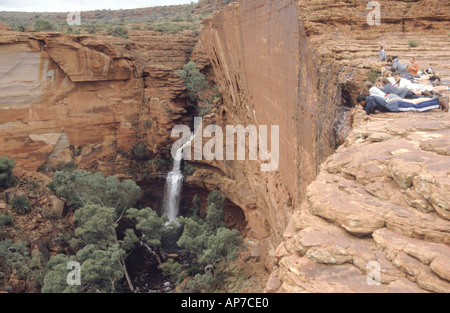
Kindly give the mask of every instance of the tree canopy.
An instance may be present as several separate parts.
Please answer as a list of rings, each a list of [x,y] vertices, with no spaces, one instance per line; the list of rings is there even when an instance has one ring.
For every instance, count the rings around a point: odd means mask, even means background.
[[[237,230],[231,230],[226,227],[224,221],[224,216],[223,205],[225,198],[216,191],[212,191],[208,197],[207,215],[204,221],[194,214],[192,217],[181,217],[179,219],[184,228],[183,233],[177,243],[182,248],[189,250],[191,254],[195,255],[197,267],[191,267],[199,269],[190,273],[195,276],[189,285],[195,289],[208,289],[213,290],[219,286],[223,277],[226,273],[227,262],[236,259],[242,242],[242,238]],[[211,273],[206,273],[204,269],[208,266],[214,266],[217,262],[221,262],[225,263],[222,272],[212,276]],[[173,269],[176,277],[180,277],[179,268],[171,264],[165,270]]]
[[[139,198],[141,190],[133,180],[125,180],[122,182],[115,176],[106,177],[100,172],[93,174],[87,171],[81,170],[76,170],[71,172],[63,171],[57,171],[54,176],[54,179],[50,186],[55,192],[59,196],[67,200],[67,204],[76,208],[80,208],[90,202],[105,207],[115,208],[118,213],[122,212],[133,205]]]
[[[128,256],[141,241],[134,229],[141,231],[147,244],[156,247],[161,244],[162,229],[166,220],[165,216],[159,217],[156,212],[149,208],[139,209],[129,209],[124,213],[119,214],[116,209],[102,206],[90,202],[76,211],[74,215],[74,220],[77,225],[75,232],[75,237],[70,240],[71,246],[78,250],[74,259],[61,256],[52,257],[46,269],[50,272],[45,275],[43,292],[114,292],[123,287],[118,283],[125,277],[130,290],[134,291],[134,287],[128,274],[125,261]],[[80,263],[81,279],[81,286],[69,286],[66,282],[67,271],[66,266],[70,260],[75,260]],[[135,227],[124,229],[122,238],[119,238],[118,228],[120,220],[124,217],[135,223]]]

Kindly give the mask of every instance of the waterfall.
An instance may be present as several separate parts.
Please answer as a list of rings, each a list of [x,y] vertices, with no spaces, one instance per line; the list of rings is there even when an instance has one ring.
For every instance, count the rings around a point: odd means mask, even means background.
[[[184,177],[180,169],[183,152],[184,148],[191,143],[194,137],[193,135],[188,142],[187,142],[178,149],[174,158],[172,171],[168,173],[166,180],[164,199],[164,208],[167,214],[169,219],[169,223],[173,222],[179,226],[177,219],[179,207],[179,199],[182,187]]]

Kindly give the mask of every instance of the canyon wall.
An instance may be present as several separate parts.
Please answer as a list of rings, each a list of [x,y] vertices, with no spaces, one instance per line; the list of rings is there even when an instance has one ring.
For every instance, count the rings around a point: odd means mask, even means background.
[[[176,124],[191,125],[193,112],[189,112],[186,89],[176,72],[192,57],[211,83],[217,84],[222,95],[213,112],[204,117],[203,124],[258,126],[280,126],[278,170],[271,172],[260,171],[261,161],[196,161],[194,174],[186,178],[186,184],[208,190],[217,190],[242,209],[247,221],[247,244],[252,256],[263,259],[267,270],[273,272],[265,290],[272,292],[321,291],[366,291],[367,262],[378,261],[383,271],[380,290],[447,291],[448,200],[442,192],[448,184],[445,174],[448,161],[445,138],[448,127],[448,115],[430,116],[421,127],[410,129],[421,121],[413,118],[405,124],[397,118],[393,123],[389,115],[368,120],[365,127],[351,131],[353,119],[363,126],[364,119],[353,105],[361,83],[372,68],[379,69],[378,46],[382,43],[390,56],[397,55],[406,63],[409,56],[417,56],[422,68],[431,67],[438,70],[445,82],[450,76],[448,36],[449,5],[433,0],[408,2],[382,1],[381,26],[367,26],[368,1],[276,0],[243,0],[230,5],[204,22],[201,39],[191,34],[166,35],[143,31],[135,31],[128,40],[106,36],[64,35],[53,33],[21,33],[4,30],[0,31],[0,154],[14,158],[20,167],[31,171],[51,169],[63,162],[73,161],[83,168],[121,177],[134,177],[129,172],[131,149],[141,142],[146,145],[150,158],[168,153],[174,140],[169,133]],[[408,39],[421,39],[419,48],[413,49],[407,45]],[[330,157],[338,146],[344,144],[337,154]],[[419,251],[431,251],[429,257]],[[415,171],[407,170],[411,162]]]
[[[271,268],[271,256],[279,242],[293,211],[299,207],[305,196],[306,187],[316,176],[318,167],[337,147],[339,135],[345,138],[346,129],[338,127],[343,119],[341,115],[349,110],[342,106],[343,91],[341,86],[346,84],[339,76],[352,77],[351,68],[332,63],[318,64],[319,54],[311,43],[300,20],[300,8],[296,1],[240,1],[229,6],[204,23],[201,43],[210,60],[216,82],[223,95],[224,124],[233,125],[279,126],[279,157],[278,170],[271,172],[261,172],[259,161],[233,162],[222,172],[233,172],[227,176],[237,182],[242,193],[238,202],[243,207],[253,235],[261,241],[264,256],[267,260],[267,268]],[[224,165],[216,164],[219,168]]]
[[[182,119],[186,104],[186,87],[176,72],[186,63],[198,39],[190,34],[169,36],[151,32],[138,32],[129,40],[111,37],[95,36],[69,36],[53,33],[28,34],[6,31],[0,34],[1,79],[0,84],[0,154],[14,158],[19,165],[29,170],[48,169],[69,161],[109,173],[114,172],[111,167],[119,153],[129,153],[132,147],[141,141],[148,145],[150,152],[155,154],[172,142],[170,131],[176,121]]]
[[[354,113],[359,111],[351,108],[363,82],[371,70],[380,70],[382,65],[378,58],[379,45],[383,45],[390,56],[397,55],[405,64],[412,55],[418,59],[422,68],[431,67],[436,70],[444,81],[448,81],[450,70],[448,62],[448,34],[445,26],[449,22],[448,4],[442,4],[438,1],[421,1],[413,2],[383,1],[381,8],[381,25],[369,27],[367,17],[374,7],[367,7],[368,1],[252,1],[242,0],[227,7],[205,22],[201,43],[210,60],[216,81],[223,95],[224,124],[263,125],[280,125],[280,156],[278,172],[263,173],[256,162],[231,162],[227,167],[217,164],[242,194],[238,202],[244,209],[252,235],[259,239],[268,270],[274,270],[266,288],[268,292],[324,291],[368,291],[364,278],[370,271],[363,267],[378,258],[366,258],[364,263],[353,254],[348,241],[342,245],[348,250],[338,250],[344,255],[342,260],[324,247],[339,247],[340,240],[350,240],[356,245],[375,245],[374,254],[379,255],[391,244],[380,237],[402,236],[406,246],[411,238],[424,240],[413,243],[428,250],[428,242],[446,243],[446,208],[440,216],[430,209],[431,215],[416,217],[415,223],[419,224],[428,219],[437,221],[430,229],[444,227],[435,239],[393,226],[376,232],[378,237],[371,241],[360,240],[358,236],[371,234],[374,229],[362,234],[349,230],[344,220],[356,227],[360,224],[357,210],[352,211],[349,201],[365,201],[342,195],[342,201],[337,203],[342,210],[349,206],[340,216],[321,214],[339,194],[340,186],[336,180],[336,190],[329,190],[334,184],[327,179],[327,185],[320,185],[319,167],[345,139],[350,132]],[[411,264],[401,263],[392,255],[387,256],[399,270],[395,279],[382,278],[383,284],[377,291],[423,290],[409,282],[422,279],[421,288],[429,284],[426,290],[438,291],[447,290],[446,274],[436,275],[425,268],[427,274],[418,279],[417,272],[411,273]],[[442,273],[442,261],[447,253],[445,246],[438,246],[435,254],[440,268],[435,271]],[[307,234],[314,243],[301,244],[301,231],[309,226],[313,229]],[[420,39],[421,49],[413,49],[407,45],[410,39]],[[380,180],[393,181],[389,173],[382,173],[383,178],[373,176],[371,183]],[[311,187],[319,196],[323,190],[328,200],[311,196]],[[344,275],[327,281],[327,277],[333,277],[332,272],[341,270]],[[337,223],[341,225],[328,234],[327,229]],[[227,187],[222,187],[225,194],[237,193]],[[364,154],[357,145],[354,155]],[[330,267],[330,263],[347,265],[342,267]],[[379,186],[377,190],[388,190],[390,186]],[[388,261],[380,258],[383,270]],[[411,252],[407,257],[421,258]],[[271,250],[281,241],[275,253]],[[443,211],[439,203],[435,211]],[[423,265],[430,265],[431,260],[426,260]],[[445,165],[438,170],[445,172]],[[351,235],[344,235],[347,230]]]

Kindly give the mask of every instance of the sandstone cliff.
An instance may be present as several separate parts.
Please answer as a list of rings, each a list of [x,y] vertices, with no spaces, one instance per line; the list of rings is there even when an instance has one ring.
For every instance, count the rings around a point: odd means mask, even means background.
[[[297,3],[288,1],[243,1],[230,5],[205,23],[205,28],[202,33],[202,45],[210,60],[216,81],[223,95],[225,123],[231,125],[280,125],[280,151],[279,170],[272,173],[260,173],[260,164],[253,162],[235,162],[226,166],[217,164],[232,180],[231,185],[239,184],[238,204],[243,207],[252,235],[261,241],[261,253],[267,261],[267,268],[271,267],[271,255],[277,245],[295,207],[299,206],[304,196],[304,191],[309,182],[315,177],[317,167],[336,147],[336,127],[340,116],[341,92],[339,86],[338,73],[348,71],[330,63],[328,71],[320,72],[315,60],[316,55],[308,37],[299,23],[300,11]],[[225,195],[236,193],[225,186],[221,186]]]
[[[95,36],[67,36],[55,33],[27,34],[8,31],[0,33],[1,80],[0,85],[0,154],[14,158],[20,166],[30,170],[36,170],[42,167],[47,168],[72,160],[106,172],[111,172],[111,164],[119,152],[127,152],[140,141],[146,142],[152,153],[161,153],[161,147],[171,143],[170,131],[175,121],[180,120],[185,110],[186,101],[185,86],[175,71],[184,65],[197,41],[196,37],[190,34],[169,36],[151,32],[138,32],[129,40],[111,37]],[[107,158],[107,164],[103,167],[100,161]]]
[[[364,119],[362,111],[357,114],[361,124],[352,131],[345,144],[324,162],[317,177],[307,190],[307,199],[295,213],[284,236],[284,241],[277,249],[278,266],[269,280],[266,291],[295,292],[450,292],[449,272],[450,240],[449,156],[449,143],[448,132],[450,120],[447,113],[433,112],[421,114],[382,114]],[[372,282],[374,271],[378,271],[378,285]]]
[[[419,56],[422,68],[430,66],[439,72],[445,82],[449,78],[448,41],[445,26],[449,19],[449,14],[438,1],[420,1],[408,4],[385,0],[382,5],[382,24],[378,27],[368,27],[366,18],[369,12],[363,1],[243,1],[230,5],[206,22],[202,35],[202,45],[209,57],[216,79],[224,98],[225,124],[280,125],[280,154],[279,171],[272,173],[259,173],[259,164],[248,162],[236,162],[226,165],[216,164],[228,178],[224,183],[214,185],[229,197],[234,197],[244,210],[250,230],[249,234],[260,240],[260,249],[268,270],[276,269],[267,286],[267,291],[341,291],[338,287],[327,290],[327,276],[338,267],[327,268],[320,259],[310,256],[294,234],[303,229],[296,224],[309,225],[308,205],[311,201],[312,188],[332,205],[335,199],[344,212],[332,216],[316,213],[316,223],[321,223],[317,230],[326,234],[312,233],[311,238],[322,238],[332,250],[339,236],[326,233],[329,226],[356,245],[366,245],[365,237],[384,225],[395,212],[384,212],[384,219],[367,217],[370,226],[361,226],[358,217],[364,198],[354,200],[349,193],[339,193],[342,187],[333,180],[325,186],[318,183],[324,174],[318,170],[320,165],[347,136],[351,128],[354,100],[359,91],[359,86],[371,69],[379,69],[378,48],[382,43],[390,55],[398,55],[406,63],[409,56]],[[409,223],[428,223],[428,218],[437,224],[429,227],[435,231],[435,227],[443,231],[432,240],[424,235],[412,235],[415,231],[397,231],[405,242],[411,238],[426,239],[415,243],[427,246],[430,240],[445,244],[447,222],[444,218],[448,203],[437,205],[435,210],[443,213],[418,216],[412,211],[416,219]],[[390,193],[390,185],[380,185],[384,181],[395,181],[387,171],[369,178],[373,194]],[[431,274],[426,278],[435,279],[435,285],[425,289],[437,291],[446,290],[445,275],[438,277]],[[408,39],[419,38],[424,47],[415,50],[408,47]],[[352,263],[352,252],[338,250],[344,257],[338,263]],[[417,285],[401,282],[396,290],[417,290]],[[347,269],[364,276],[366,263]],[[308,276],[316,277],[317,286],[301,284]],[[346,291],[365,291],[367,284],[352,287],[350,282]],[[352,233],[364,238],[352,237],[345,221],[362,231]],[[397,277],[407,277],[416,282],[417,275],[401,272]],[[343,287],[348,276],[343,275],[328,283],[342,282]],[[351,150],[357,155],[369,154],[358,147]],[[319,197],[316,207],[323,208],[325,200]],[[436,169],[446,178],[445,165]],[[335,259],[331,252],[318,250],[317,255],[330,254]],[[379,230],[380,235],[390,236],[387,230]],[[318,174],[317,178],[306,193],[306,188]],[[239,185],[239,196],[232,188]],[[355,207],[349,206],[348,201],[356,202]],[[407,198],[410,203],[422,200]],[[432,205],[421,203],[431,211]],[[409,197],[417,196],[409,189]],[[389,137],[384,131],[377,135]],[[408,212],[415,206],[407,204]],[[445,125],[446,115],[440,115]],[[282,241],[280,236],[287,229]],[[429,265],[432,259],[423,264]],[[334,166],[339,169],[343,164]],[[349,155],[349,160],[356,157]]]
[[[200,41],[193,34],[165,35],[143,31],[134,32],[129,40],[96,36],[66,36],[54,33],[26,34],[4,30],[0,34],[0,154],[14,158],[20,166],[28,170],[49,169],[61,162],[73,160],[82,167],[120,176],[129,176],[127,155],[137,143],[145,143],[151,156],[167,154],[174,139],[169,136],[175,124],[190,125],[192,114],[188,111],[186,90],[176,71],[192,57],[211,82],[217,84],[223,96],[214,112],[205,117],[204,124],[233,125],[280,125],[280,168],[274,172],[260,172],[260,163],[247,161],[196,162],[197,170],[185,183],[208,190],[217,190],[242,209],[247,221],[247,241],[251,258],[262,259],[271,275],[266,288],[268,292],[328,291],[448,291],[449,200],[445,192],[448,188],[448,116],[438,111],[425,114],[379,115],[366,119],[353,106],[360,84],[372,68],[379,68],[378,44],[384,45],[389,55],[398,55],[406,63],[409,56],[417,56],[422,68],[430,66],[438,70],[445,82],[450,78],[448,31],[449,12],[447,4],[432,0],[410,2],[382,1],[382,25],[373,27],[367,25],[367,1],[277,0],[243,0],[228,6],[205,22]],[[380,265],[382,286],[369,286],[366,281],[372,260]],[[408,39],[421,39],[420,47],[413,49],[407,46]]]

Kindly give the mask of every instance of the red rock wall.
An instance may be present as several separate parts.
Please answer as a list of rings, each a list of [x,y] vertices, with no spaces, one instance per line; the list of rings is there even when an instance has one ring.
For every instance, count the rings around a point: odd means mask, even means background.
[[[182,119],[186,102],[185,87],[175,71],[184,65],[198,39],[192,35],[176,35],[170,36],[149,32],[141,32],[126,40],[112,37],[90,36],[67,36],[49,33],[28,34],[7,31],[0,33],[0,66],[2,75],[0,85],[0,155],[7,155],[15,159],[17,163],[27,169],[36,170],[42,166],[49,167],[56,166],[55,162],[67,162],[74,159],[80,166],[96,167],[106,172],[111,171],[111,164],[118,152],[128,152],[138,141],[147,143],[152,153],[159,152],[171,142],[170,131],[176,121]]]
[[[432,55],[435,63],[430,64],[445,76],[450,72],[442,45],[442,34],[447,35],[441,21],[448,21],[448,12],[443,9],[449,5],[436,1],[420,1],[412,3],[393,1],[381,1],[381,26],[374,27],[367,24],[367,16],[370,12],[365,1],[333,1],[311,0],[300,1],[274,0],[242,0],[228,6],[205,22],[201,43],[210,60],[216,82],[224,96],[223,108],[226,124],[263,125],[280,125],[280,155],[279,170],[275,173],[260,173],[258,163],[247,162],[225,166],[216,164],[229,178],[233,179],[245,196],[238,197],[230,187],[218,187],[231,198],[235,198],[244,210],[253,234],[264,242],[264,257],[270,257],[274,246],[280,241],[292,213],[300,208],[305,198],[306,188],[316,177],[320,165],[345,138],[351,129],[352,114],[344,107],[353,105],[361,83],[367,79],[366,73],[373,68],[382,68],[378,58],[379,44],[384,45],[389,56],[398,55],[406,64],[410,56],[419,57],[422,66],[428,66]],[[423,48],[416,52],[407,46],[408,39],[420,38]],[[434,29],[431,37],[429,29]]]
[[[338,83],[339,69],[331,65],[322,73],[316,62],[317,55],[304,30],[300,18],[300,8],[297,2],[290,1],[243,1],[230,5],[205,23],[205,28],[202,33],[202,44],[211,61],[217,82],[224,95],[224,107],[227,123],[233,125],[280,125],[280,150],[279,171],[272,173],[260,173],[259,163],[247,162],[242,170],[249,189],[255,194],[258,214],[251,214],[252,210],[247,210],[247,217],[256,232],[266,232],[259,237],[270,236],[273,245],[279,241],[292,211],[303,200],[305,188],[315,176],[319,165],[336,147],[334,128],[340,103],[340,91]],[[252,219],[265,220],[266,227],[257,227]]]

